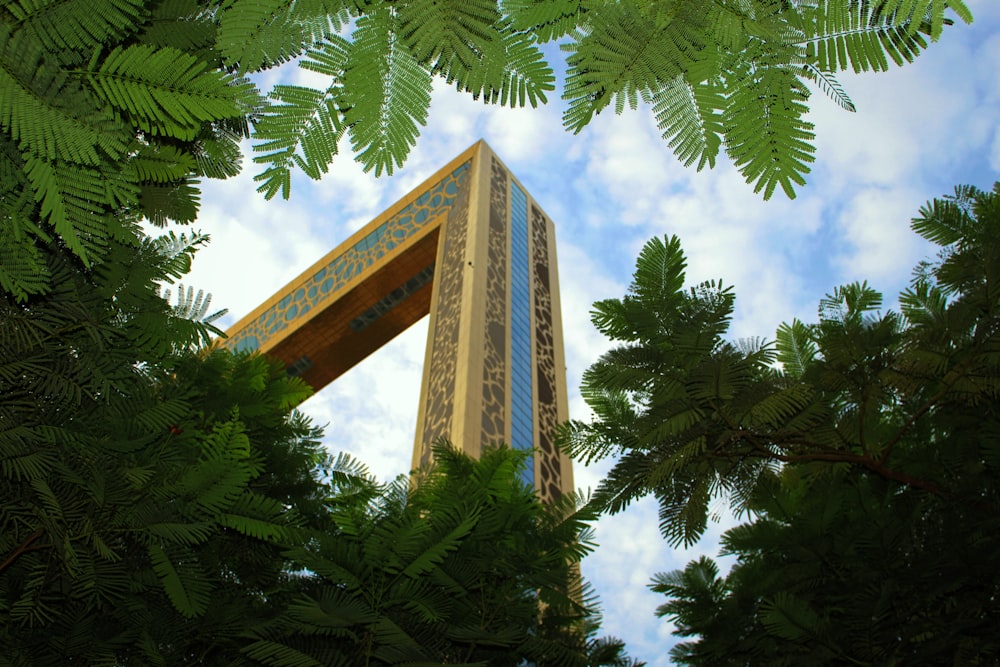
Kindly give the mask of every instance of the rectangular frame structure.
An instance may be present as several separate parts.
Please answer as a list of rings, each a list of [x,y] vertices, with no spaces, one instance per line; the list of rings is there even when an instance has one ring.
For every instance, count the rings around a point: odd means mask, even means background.
[[[283,361],[290,374],[298,375],[318,391],[425,315],[430,319],[413,456],[413,469],[430,463],[430,444],[442,437],[475,457],[483,447],[503,443],[533,452],[526,479],[546,501],[573,489],[571,462],[556,449],[553,437],[556,426],[569,418],[553,223],[484,141],[477,142],[229,329],[226,345],[237,350],[256,350]]]

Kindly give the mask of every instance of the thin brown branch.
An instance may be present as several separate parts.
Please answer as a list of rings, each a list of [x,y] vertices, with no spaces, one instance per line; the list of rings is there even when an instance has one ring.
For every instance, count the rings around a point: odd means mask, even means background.
[[[832,450],[826,450],[797,454],[783,454],[773,451],[764,445],[756,435],[751,432],[744,432],[744,438],[759,454],[763,458],[770,458],[787,463],[816,462],[847,463],[864,467],[885,478],[900,482],[908,486],[926,491],[942,498],[949,498],[954,495],[933,482],[920,478],[886,467],[881,460],[875,459],[868,455],[856,454],[848,451]]]
[[[787,455],[773,454],[775,458],[784,462],[802,462],[819,461],[848,463],[864,467],[884,478],[900,482],[908,486],[926,491],[942,498],[950,498],[953,494],[933,482],[904,473],[884,466],[880,461],[864,455],[859,455],[848,452],[816,452],[816,453],[796,455]]]
[[[39,528],[25,539],[0,565],[0,574],[8,568],[22,555],[27,552],[37,550],[43,547],[31,547],[32,544],[43,535],[43,530]]]

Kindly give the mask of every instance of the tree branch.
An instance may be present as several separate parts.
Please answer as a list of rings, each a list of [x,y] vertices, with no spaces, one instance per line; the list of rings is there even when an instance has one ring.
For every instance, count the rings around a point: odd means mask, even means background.
[[[762,443],[756,434],[744,430],[741,435],[757,451],[762,458],[771,458],[785,463],[821,461],[836,463],[847,463],[862,466],[887,479],[897,481],[911,487],[923,490],[942,498],[950,498],[954,495],[931,481],[909,475],[905,473],[886,467],[880,459],[875,459],[867,455],[855,454],[849,451],[825,450],[799,454],[784,454],[772,451]]]
[[[822,461],[848,463],[864,467],[881,476],[930,493],[942,498],[951,498],[953,494],[933,482],[920,478],[889,468],[881,464],[879,460],[873,459],[868,456],[853,454],[849,452],[817,452],[811,454],[791,455],[771,454],[777,459],[783,462],[799,462]]]
[[[44,534],[42,529],[40,528],[26,538],[24,542],[15,549],[0,565],[0,574],[8,568],[22,555],[27,552],[42,549],[42,546],[32,548],[31,545]]]

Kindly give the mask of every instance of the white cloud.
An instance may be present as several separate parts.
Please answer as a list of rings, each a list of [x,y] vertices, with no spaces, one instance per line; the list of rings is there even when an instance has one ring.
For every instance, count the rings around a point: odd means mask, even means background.
[[[569,141],[568,135],[562,131],[560,119],[552,107],[531,108],[527,107],[489,115],[486,124],[486,129],[492,148],[507,161],[523,161],[540,159],[555,151],[560,151]]]
[[[836,227],[842,239],[843,249],[835,255],[835,264],[840,270],[839,283],[867,280],[876,288],[881,282],[892,281],[894,289],[900,276],[905,276],[918,261],[930,254],[931,248],[909,229],[909,219],[915,215],[921,202],[918,194],[911,187],[867,188],[856,193],[846,203],[837,221]]]
[[[677,185],[670,178],[680,176],[685,180],[689,177],[676,163],[660,136],[648,113],[627,111],[620,117],[609,112],[595,117],[590,126],[581,133],[581,139],[586,145],[586,169],[577,178],[574,184],[577,190],[599,189],[609,197],[626,204],[613,209],[611,216],[598,217],[594,220],[603,226],[642,225],[651,219],[657,203]]]
[[[996,172],[1000,173],[1000,126],[998,126],[995,131],[990,152],[990,167]]]
[[[367,465],[378,480],[387,481],[409,471],[417,415],[427,323],[426,317],[379,350],[377,354],[363,361],[300,407],[320,425],[325,424],[325,441],[332,452],[346,451]]]
[[[559,268],[560,294],[567,363],[572,370],[570,380],[571,394],[575,391],[580,372],[584,366],[592,362],[610,346],[607,340],[597,332],[590,320],[590,312],[593,302],[602,299],[620,297],[624,292],[626,284],[611,279],[605,274],[584,249],[570,242],[563,242],[561,236],[557,250]]]
[[[315,206],[314,210],[321,212],[328,206],[334,210],[341,216],[348,215],[348,220],[327,221],[322,214],[312,221],[319,227],[330,224],[340,227],[352,232],[368,223],[372,211],[377,209],[387,187],[387,181],[383,179],[376,179],[364,171],[360,163],[354,161],[349,138],[345,136],[339,143],[338,148],[339,154],[334,160],[329,172],[318,182],[312,181],[298,171],[293,186],[293,198],[310,197],[323,206]]]
[[[212,242],[196,256],[191,273],[184,278],[186,283],[213,293],[213,306],[229,308],[231,314],[223,321],[231,322],[245,314],[315,261],[326,252],[308,223],[314,214],[298,198],[287,202],[278,199],[267,202],[255,191],[248,175],[244,174],[228,181],[204,183],[203,203],[198,221],[193,227],[209,233]]]
[[[674,627],[668,620],[655,617],[656,608],[666,602],[666,597],[649,589],[653,574],[682,569],[691,561],[701,556],[715,557],[717,544],[722,532],[734,522],[728,513],[721,523],[710,523],[705,537],[699,543],[688,548],[671,549],[658,531],[657,505],[652,498],[645,498],[633,504],[623,513],[601,519],[596,526],[596,540],[603,546],[585,560],[582,567],[584,577],[599,584],[600,589],[605,592],[602,597],[604,617],[601,633],[626,638],[630,655],[646,660],[650,665],[666,665],[668,648],[678,640],[670,635]],[[731,564],[731,559],[718,560],[721,574],[727,572]]]

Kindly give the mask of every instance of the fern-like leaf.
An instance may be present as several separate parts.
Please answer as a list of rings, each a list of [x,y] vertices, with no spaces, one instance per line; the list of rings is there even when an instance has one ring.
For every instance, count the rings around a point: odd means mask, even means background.
[[[542,3],[535,0],[504,0],[503,7],[511,18],[513,26],[516,30],[530,34],[539,42],[549,42],[569,34],[580,25],[585,9],[584,4],[579,0],[548,0]]]
[[[274,641],[264,640],[258,640],[246,646],[243,651],[247,656],[266,665],[274,667],[326,667],[326,663],[318,661],[313,657],[299,650]]]
[[[6,233],[0,235],[0,289],[12,294],[19,301],[26,300],[30,294],[44,293],[49,283],[50,273],[41,254],[35,246],[24,234]],[[17,228],[19,226],[15,223],[10,226]],[[9,217],[7,222],[12,222]]]
[[[172,221],[183,224],[194,222],[197,217],[200,201],[200,190],[196,187],[197,179],[185,178],[176,182],[163,184],[147,183],[140,188],[138,200],[140,210],[143,216],[157,227],[163,227]]]
[[[278,500],[250,493],[243,493],[235,502],[229,511],[218,515],[217,519],[221,525],[231,528],[242,534],[262,540],[275,541],[286,544],[290,542],[291,529],[288,522],[291,516],[287,509]]]
[[[146,525],[143,529],[155,537],[174,544],[191,546],[201,544],[211,538],[215,529],[211,522],[159,522]]]
[[[925,23],[930,23],[930,34],[933,40],[937,40],[940,36],[943,25],[946,20],[944,14],[946,9],[950,8],[963,20],[968,23],[972,20],[971,13],[962,0],[892,0],[884,0],[877,5],[878,13],[890,18],[895,25],[906,26],[910,33],[914,33],[923,28]]]
[[[180,181],[193,172],[197,163],[191,154],[168,145],[146,145],[138,148],[133,157],[127,162],[126,168],[130,171],[131,180],[137,182],[166,183]]]
[[[78,80],[69,77],[48,60],[37,44],[31,42],[25,32],[11,34],[8,24],[0,23],[0,126],[21,148],[22,152],[50,161],[57,159],[95,166],[102,160],[101,151],[118,158],[124,153],[126,146],[117,130],[116,122],[111,112],[96,105]]]
[[[459,73],[472,69],[492,51],[499,39],[495,25],[500,17],[495,0],[416,0],[401,7],[399,14],[398,36],[408,47],[415,59],[451,81]]]
[[[489,46],[494,47],[483,53],[479,63],[469,72],[460,75],[452,69],[447,78],[454,81],[458,89],[472,94],[473,98],[510,107],[529,105],[534,107],[547,101],[545,93],[554,89],[554,74],[529,34],[514,30],[507,24],[501,24],[499,38]]]
[[[129,114],[142,129],[152,133],[188,139],[195,139],[203,122],[220,118],[241,116],[257,105],[256,91],[250,82],[241,81],[226,73],[208,69],[205,61],[175,49],[138,45],[113,50],[90,75],[96,93],[110,104]]]
[[[976,225],[976,220],[972,214],[973,202],[983,197],[984,192],[973,186],[957,186],[954,194],[930,201],[920,208],[918,216],[911,221],[911,228],[922,237],[940,246],[947,246],[955,243],[972,232]]]
[[[202,290],[198,290],[196,295],[193,287],[188,286],[186,290],[182,284],[178,286],[177,303],[172,306],[176,316],[185,319],[200,322],[204,324],[210,324],[216,321],[227,313],[229,309],[223,309],[209,314],[208,310],[211,302],[211,294],[207,294]],[[162,291],[164,300],[170,302],[171,298],[170,288],[166,288]]]
[[[134,191],[116,189],[130,185],[118,179],[110,178],[99,169],[81,167],[61,162],[50,162],[32,157],[26,160],[25,171],[40,206],[41,218],[48,221],[69,247],[86,264],[94,257],[100,257],[108,238],[128,239],[132,235],[121,222],[108,213],[108,209],[135,196]]]
[[[791,324],[783,323],[777,328],[776,340],[778,355],[777,359],[783,366],[785,372],[795,378],[801,378],[809,366],[817,356],[818,349],[814,341],[811,329],[806,325],[796,318]]]
[[[192,53],[213,47],[216,42],[217,26],[214,21],[201,20],[205,15],[205,8],[196,0],[164,0],[153,7],[147,21],[144,22],[142,31],[137,37],[140,42],[158,48],[169,47]]]
[[[142,23],[147,12],[145,0],[62,0],[58,2],[51,0],[16,0],[5,4],[5,8],[20,25],[21,29],[36,39],[48,50],[54,52],[93,51],[105,42],[119,40],[133,31],[135,26]]]
[[[846,2],[842,0],[825,0],[814,4],[804,4],[799,9],[798,18],[794,20],[803,35],[797,42],[805,47],[806,59],[825,72],[833,72],[851,68],[854,72],[888,70],[889,58],[898,66],[914,60],[927,45],[924,34],[935,40],[940,36],[943,25],[951,20],[943,16],[948,6],[953,6],[957,14],[968,22],[972,17],[961,1],[944,3],[937,0],[919,0],[902,12],[899,0],[876,3],[872,2]]]
[[[677,157],[686,167],[697,162],[697,170],[702,170],[706,165],[713,169],[722,141],[722,110],[726,107],[723,89],[718,82],[709,80],[693,86],[682,76],[677,76],[670,85],[660,88],[653,96],[653,110],[659,127]]]
[[[297,86],[279,85],[269,95],[275,102],[255,124],[255,149],[254,163],[269,165],[264,171],[253,178],[260,183],[257,189],[269,200],[280,191],[284,199],[289,198],[292,167],[298,165],[310,178],[317,179],[326,172],[338,149],[338,143],[346,127],[342,121],[333,88],[323,91]],[[332,42],[324,53],[328,55],[334,49]],[[341,49],[346,64],[347,49]]]
[[[404,576],[417,577],[430,571],[440,563],[448,553],[456,549],[462,541],[474,528],[479,519],[478,513],[472,512],[465,516],[445,535],[432,544],[428,544],[424,550],[412,558],[401,571]]]
[[[805,77],[813,81],[819,86],[820,90],[845,110],[851,112],[855,112],[856,108],[853,102],[843,89],[835,77],[831,72],[826,72],[811,64],[807,64],[803,69],[803,73]]]
[[[806,602],[792,594],[782,591],[762,604],[760,620],[769,632],[780,638],[790,640],[799,640],[805,638],[814,639],[821,631],[822,625],[822,619]]]
[[[344,78],[344,99],[349,108],[345,114],[353,148],[366,171],[374,170],[376,177],[383,172],[391,174],[395,167],[401,165],[416,141],[420,126],[425,124],[430,103],[431,75],[396,36],[398,28],[394,9],[390,5],[367,14],[358,20],[350,53],[350,59]]]
[[[232,2],[221,13],[218,42],[227,63],[238,67],[241,72],[252,72],[282,64],[296,57],[319,43],[336,35],[349,18],[349,3],[339,0],[256,0],[252,2]]]
[[[805,185],[805,176],[810,170],[806,163],[814,162],[813,125],[803,119],[807,110],[808,90],[792,71],[783,67],[763,67],[752,73],[748,71],[735,89],[731,91],[723,118],[725,130],[727,152],[748,183],[753,183],[755,192],[763,192],[764,200],[769,199],[779,185],[789,198],[795,198],[794,185]]]
[[[564,126],[577,133],[597,114],[614,101],[616,113],[621,113],[626,105],[635,110],[640,100],[650,102],[663,83],[672,81],[697,65],[696,55],[707,46],[704,14],[692,6],[683,5],[675,8],[677,15],[668,20],[660,20],[656,14],[645,11],[639,2],[608,3],[589,13],[587,29],[575,31],[573,41],[561,48],[569,52],[566,83],[563,98],[570,102],[563,118]],[[698,81],[712,72],[699,70]]]
[[[153,568],[159,578],[165,592],[177,611],[188,618],[200,616],[206,611],[210,598],[211,586],[205,578],[194,566],[189,565],[185,566],[174,562],[161,545],[153,543],[148,546],[148,551]]]

